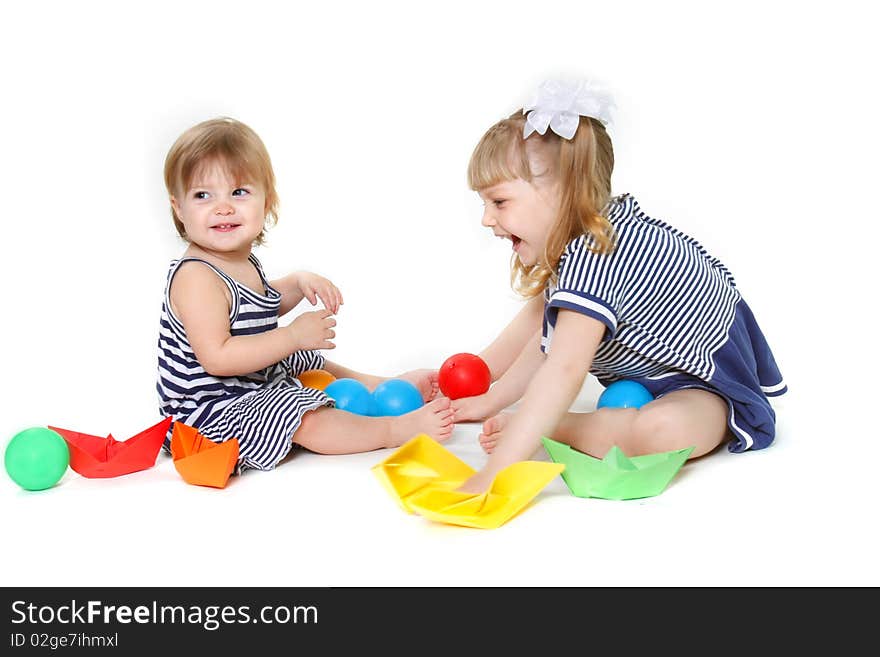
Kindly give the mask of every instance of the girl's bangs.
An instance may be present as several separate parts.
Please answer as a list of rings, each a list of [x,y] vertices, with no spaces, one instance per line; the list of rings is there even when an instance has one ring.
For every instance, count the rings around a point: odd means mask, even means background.
[[[471,189],[477,191],[491,187],[497,184],[518,178],[528,180],[530,176],[522,147],[522,141],[516,139],[516,135],[512,129],[501,129],[497,126],[481,138],[473,153],[468,168],[468,183]]]

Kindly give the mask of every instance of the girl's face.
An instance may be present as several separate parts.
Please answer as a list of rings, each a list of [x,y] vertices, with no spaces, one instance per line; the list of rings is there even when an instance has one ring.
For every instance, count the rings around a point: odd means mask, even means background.
[[[536,264],[543,256],[547,240],[558,213],[558,195],[552,187],[540,188],[520,178],[516,178],[479,191],[480,196],[484,202],[482,225],[491,229],[497,237],[511,240],[513,250],[523,265],[528,267]]]
[[[248,256],[254,241],[263,229],[266,213],[266,203],[265,194],[259,185],[252,183],[236,183],[222,163],[214,162],[203,167],[194,176],[192,186],[183,192],[180,198],[171,196],[171,205],[185,228],[188,239],[206,251],[219,255],[232,256]]]

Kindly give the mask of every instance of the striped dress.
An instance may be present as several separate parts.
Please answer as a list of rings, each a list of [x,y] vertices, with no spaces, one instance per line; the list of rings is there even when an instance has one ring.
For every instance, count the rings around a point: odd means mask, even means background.
[[[635,380],[647,387],[656,398],[674,390],[693,388],[707,389],[726,399],[729,408],[728,423],[734,438],[727,447],[733,452],[769,447],[775,437],[775,414],[768,399],[787,390],[768,344],[728,269],[692,238],[666,224],[643,213],[633,196],[626,194],[612,199],[605,213],[615,232],[615,249],[605,256],[591,251],[592,236],[581,236],[569,243],[559,262],[556,283],[547,286],[541,350],[549,352],[558,310],[562,308],[586,314],[605,324],[606,330],[590,369],[604,386],[621,379]]]
[[[304,371],[323,368],[324,358],[318,351],[297,351],[278,363],[247,375],[217,377],[207,373],[196,358],[181,322],[171,310],[170,289],[173,277],[184,262],[198,262],[215,272],[228,288],[232,301],[229,313],[230,335],[235,336],[256,334],[277,328],[281,295],[268,283],[258,259],[252,254],[249,259],[258,272],[266,293],[258,293],[241,284],[210,263],[196,258],[185,258],[173,261],[169,269],[161,313],[158,343],[158,377],[159,413],[198,429],[200,433],[215,442],[238,438],[240,451],[236,472],[251,468],[266,470],[274,468],[290,451],[294,434],[306,412],[334,403],[322,391],[304,387],[296,377]],[[167,452],[170,446],[170,433],[164,444]]]

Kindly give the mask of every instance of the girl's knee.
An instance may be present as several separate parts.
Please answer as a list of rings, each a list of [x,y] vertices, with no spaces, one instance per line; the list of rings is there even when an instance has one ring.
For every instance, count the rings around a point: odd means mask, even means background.
[[[689,422],[681,410],[673,405],[659,405],[655,406],[647,406],[639,410],[633,422],[632,441],[630,448],[630,456],[656,453],[674,450],[690,446],[691,440]]]
[[[705,454],[717,447],[724,439],[727,434],[727,428],[725,411],[722,401],[719,412],[713,406],[708,413],[705,407],[679,403],[649,404],[640,409],[633,423],[631,455],[649,454],[694,447],[691,458]]]

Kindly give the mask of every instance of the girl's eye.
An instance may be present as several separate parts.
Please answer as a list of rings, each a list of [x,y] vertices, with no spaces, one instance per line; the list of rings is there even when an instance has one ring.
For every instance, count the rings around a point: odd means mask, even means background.
[[[507,201],[503,200],[494,200],[493,203],[494,203],[496,207],[500,207]]]
[[[201,191],[197,191],[193,193],[193,198],[198,199],[203,199],[207,198],[208,194],[207,192]]]
[[[232,194],[234,197],[237,196],[244,196],[249,194],[248,190],[243,188],[239,188],[235,190],[234,190]]]

